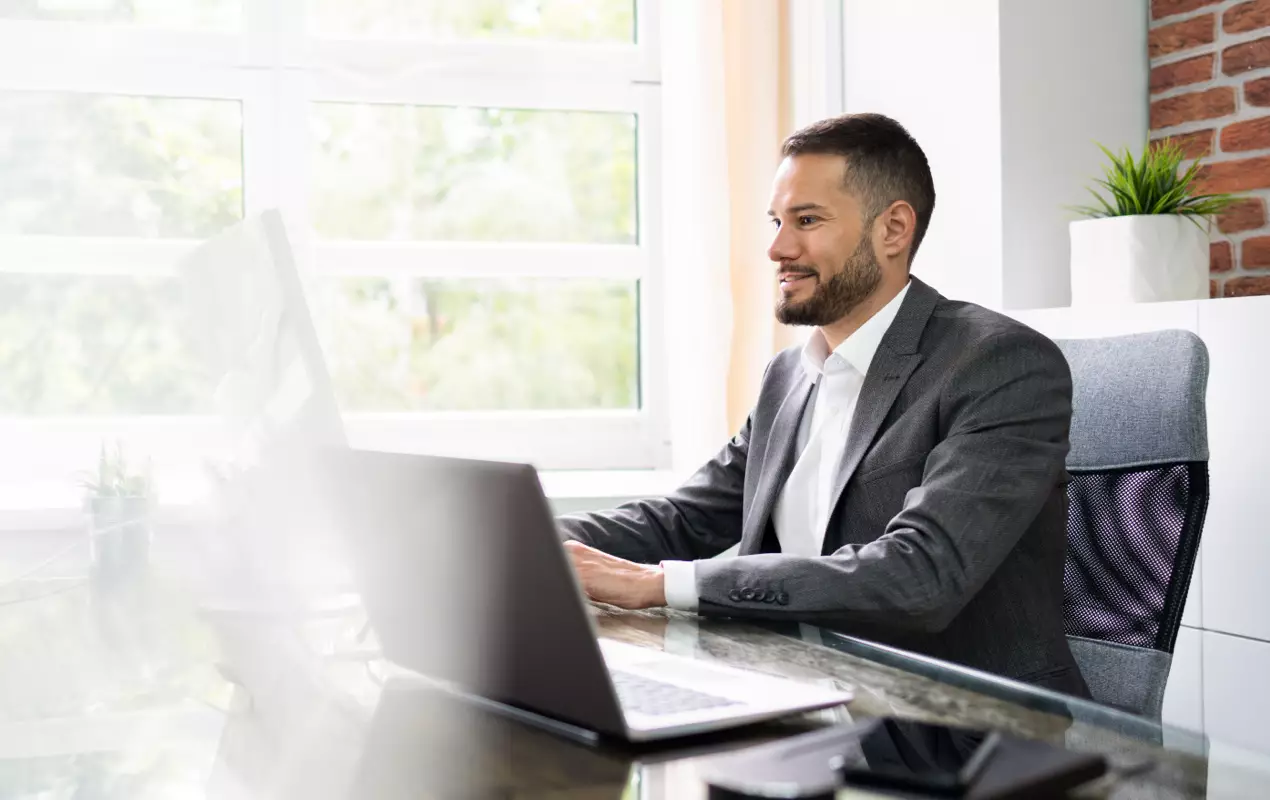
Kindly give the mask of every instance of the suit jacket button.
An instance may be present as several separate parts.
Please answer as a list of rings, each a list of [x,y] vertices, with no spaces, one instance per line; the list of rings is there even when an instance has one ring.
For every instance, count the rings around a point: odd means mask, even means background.
[[[750,601],[754,599],[756,594],[754,590],[747,588],[742,591],[741,595],[743,600]]]
[[[742,598],[741,591],[734,589],[729,592],[729,598],[734,602],[739,602]]]
[[[781,591],[776,597],[776,602],[781,605],[787,605],[789,601],[789,597],[788,593]]]
[[[774,602],[777,596],[775,592],[769,590],[763,593],[762,600],[763,602],[770,603]]]

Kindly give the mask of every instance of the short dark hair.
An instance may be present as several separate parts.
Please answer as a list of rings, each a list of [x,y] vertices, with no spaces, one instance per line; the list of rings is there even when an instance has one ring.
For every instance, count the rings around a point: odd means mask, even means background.
[[[790,135],[782,145],[782,157],[829,154],[843,156],[847,162],[845,173],[846,189],[861,199],[867,222],[872,220],[894,202],[902,200],[913,206],[916,216],[910,263],[926,233],[935,203],[935,190],[927,158],[915,139],[894,119],[875,113],[841,115],[814,123]]]

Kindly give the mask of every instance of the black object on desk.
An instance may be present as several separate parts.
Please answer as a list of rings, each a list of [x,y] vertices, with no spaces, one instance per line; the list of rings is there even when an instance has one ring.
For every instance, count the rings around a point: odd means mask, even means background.
[[[963,797],[973,788],[1001,746],[1000,734],[935,724],[886,718],[879,720],[854,741],[847,751],[831,759],[831,765],[847,785],[913,791],[944,796]]]
[[[740,798],[827,798],[842,786],[857,787],[878,794],[899,798],[960,797],[968,800],[1061,797],[1070,789],[1104,775],[1107,763],[1102,756],[1068,751],[1051,744],[947,726],[927,726],[883,717],[857,726],[840,726],[723,756],[706,772],[711,800],[736,800]]]

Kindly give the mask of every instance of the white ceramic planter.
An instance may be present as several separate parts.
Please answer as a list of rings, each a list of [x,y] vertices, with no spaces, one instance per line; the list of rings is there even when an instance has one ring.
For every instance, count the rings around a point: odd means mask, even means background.
[[[1209,222],[1201,217],[1196,219],[1175,215],[1141,215],[1075,221],[1070,224],[1072,306],[1083,306],[1198,299],[1209,298]]]

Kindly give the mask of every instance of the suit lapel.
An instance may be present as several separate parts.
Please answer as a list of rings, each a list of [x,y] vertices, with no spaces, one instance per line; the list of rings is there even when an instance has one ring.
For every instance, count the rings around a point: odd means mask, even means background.
[[[864,381],[848,433],[848,438],[831,493],[830,508],[835,509],[847,485],[871,447],[900,392],[923,359],[918,351],[921,335],[940,297],[937,292],[916,278],[911,278],[910,288],[894,321],[879,345]],[[822,552],[832,552],[836,545],[827,534]]]
[[[799,427],[814,385],[808,376],[800,370],[799,378],[786,395],[778,410],[769,435],[754,500],[744,521],[740,554],[746,554],[758,551],[777,498],[793,466]]]

